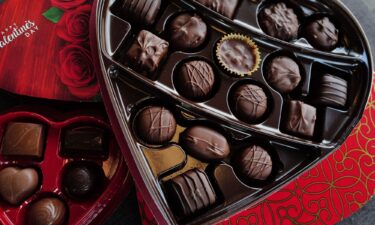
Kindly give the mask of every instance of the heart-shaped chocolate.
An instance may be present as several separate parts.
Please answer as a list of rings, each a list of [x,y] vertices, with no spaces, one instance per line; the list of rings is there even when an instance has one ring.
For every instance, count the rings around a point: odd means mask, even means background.
[[[24,200],[30,196],[34,193],[38,186],[39,180],[39,176],[37,171],[32,168],[28,168],[22,169],[14,167],[9,167],[0,171],[0,194],[3,199],[9,203],[13,205],[18,205]]]

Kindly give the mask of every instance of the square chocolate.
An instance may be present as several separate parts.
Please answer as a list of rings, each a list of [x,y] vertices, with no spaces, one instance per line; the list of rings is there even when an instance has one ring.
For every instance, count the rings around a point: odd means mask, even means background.
[[[169,199],[173,208],[176,210],[176,214],[181,217],[186,217],[196,213],[207,208],[215,203],[217,198],[214,190],[205,172],[199,169],[195,169],[187,172],[172,179],[169,183],[169,192],[168,190]]]
[[[233,18],[234,13],[238,4],[239,0],[219,0],[221,1],[215,0],[194,0],[209,8],[229,18]]]
[[[105,157],[108,152],[108,138],[107,132],[103,129],[97,127],[87,126],[83,126],[81,127],[77,127],[65,130],[63,134],[62,146],[61,151],[61,155],[69,157]]]
[[[289,104],[289,108],[287,120],[286,129],[290,132],[295,134],[304,136],[308,137],[312,137],[314,133],[316,118],[317,120],[317,111],[315,107],[311,106],[300,101],[290,101]]]
[[[168,53],[169,43],[150,32],[143,29],[139,34],[134,42],[126,54],[126,59],[128,60],[127,64],[134,66],[134,69],[141,73],[145,73],[145,74],[149,75],[155,72],[158,68],[160,64],[167,54]]]
[[[1,155],[8,157],[25,157],[42,158],[45,138],[45,129],[43,125],[34,123],[12,122],[7,125],[5,133],[2,140]]]

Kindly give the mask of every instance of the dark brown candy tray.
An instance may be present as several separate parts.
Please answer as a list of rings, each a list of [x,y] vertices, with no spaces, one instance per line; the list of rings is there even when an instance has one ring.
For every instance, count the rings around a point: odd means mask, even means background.
[[[163,1],[154,23],[147,25],[141,20],[122,8],[125,1],[120,0],[114,1],[104,0],[97,3],[96,31],[102,75],[98,76],[104,91],[104,99],[118,139],[122,141],[125,156],[134,177],[160,224],[175,223],[194,224],[211,223],[259,201],[272,192],[278,189],[321,160],[342,144],[361,117],[369,95],[372,73],[372,59],[367,40],[357,21],[339,1],[328,2],[304,0],[298,4],[288,0],[268,0],[260,1],[238,0],[238,4],[230,18],[202,5],[197,1],[179,0]],[[219,41],[228,34],[243,35],[252,40],[258,48],[261,56],[259,67],[252,75],[240,77],[229,73],[219,62],[216,51]],[[215,80],[211,93],[200,99],[187,98],[178,86],[178,72],[182,65],[193,60],[202,60],[212,67]],[[282,2],[296,12],[300,25],[296,37],[286,41],[267,35],[260,21],[260,15],[264,8]],[[176,50],[176,45],[170,42],[171,34],[169,30],[172,20],[184,13],[199,15],[207,25],[207,37],[200,46],[183,51]],[[142,70],[129,57],[128,52],[138,50],[133,48],[138,36],[145,29],[169,44],[169,50],[154,72]],[[249,84],[261,87],[267,98],[267,109],[262,117],[247,122],[233,109],[236,102],[231,99],[238,87]],[[297,63],[302,78],[294,90],[285,94],[274,88],[266,74],[272,60],[281,56],[287,56]],[[261,146],[272,161],[272,168],[265,180],[245,178],[239,167],[241,154],[250,146]],[[328,17],[340,32],[338,43],[329,51],[323,51],[313,47],[306,36],[306,28],[312,20]],[[331,81],[325,74],[332,74],[336,80],[347,83],[347,99],[344,103],[326,102],[319,98],[323,88],[322,83]],[[295,116],[302,124],[305,119],[316,119],[313,133],[309,135],[305,132],[292,132],[288,124]],[[203,136],[207,139],[220,136],[215,142],[224,146],[214,147],[203,144],[189,146],[186,141],[187,136],[198,143]],[[176,199],[192,200],[183,191],[202,197],[193,210]],[[167,123],[160,122],[159,127],[167,125],[152,137],[147,136],[146,130],[154,131],[152,124],[162,116]],[[151,106],[164,108],[159,116],[149,111],[150,121],[145,117],[139,118],[143,111]],[[262,154],[263,171],[267,171],[269,164]],[[304,114],[306,109],[316,108],[316,114]],[[195,193],[190,185],[206,187]],[[185,134],[198,126],[200,132]],[[164,141],[152,141],[164,136]],[[227,154],[223,143],[231,150]],[[212,151],[215,156],[204,156]],[[293,113],[292,107],[296,107],[297,113]],[[204,191],[206,198],[199,195]]]

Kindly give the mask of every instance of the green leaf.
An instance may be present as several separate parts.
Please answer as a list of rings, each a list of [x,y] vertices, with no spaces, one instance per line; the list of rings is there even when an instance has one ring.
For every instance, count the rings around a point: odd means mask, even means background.
[[[43,13],[43,16],[50,21],[54,23],[57,23],[61,18],[64,13],[64,11],[56,7],[52,7],[47,10],[47,11]]]
[[[96,94],[98,95],[95,95],[92,99],[93,102],[102,102],[102,98],[101,94]]]
[[[0,0],[0,4],[1,3],[5,0]]]

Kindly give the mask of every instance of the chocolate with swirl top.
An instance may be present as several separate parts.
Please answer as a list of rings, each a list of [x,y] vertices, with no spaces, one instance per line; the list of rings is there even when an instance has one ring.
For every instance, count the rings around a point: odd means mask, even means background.
[[[62,181],[63,189],[66,195],[75,200],[88,200],[96,196],[101,193],[102,188],[105,181],[105,177],[103,169],[98,165],[94,163],[90,162],[73,162],[68,164],[64,170],[62,176]]]
[[[168,51],[169,43],[150,32],[143,29],[139,34],[134,42],[126,54],[127,61],[125,63],[132,67],[139,72],[149,75],[155,72],[166,55]]]
[[[135,120],[134,124],[136,132],[140,139],[148,144],[152,144],[157,145],[164,144],[172,139],[176,131],[176,121],[174,116],[171,111],[164,107],[160,106],[149,106],[140,111]]]
[[[196,213],[209,207],[215,204],[217,198],[214,190],[205,172],[198,169],[194,169],[187,172],[179,176],[174,178],[167,184],[168,188],[168,192],[169,200],[171,204],[175,210],[176,214],[181,217],[186,217]]]
[[[31,205],[27,212],[27,216],[26,220],[28,225],[60,225],[64,224],[67,219],[68,210],[64,202],[57,198],[44,198],[37,201]]]
[[[334,49],[337,45],[339,41],[339,31],[336,27],[330,20],[328,17],[324,17],[321,19],[315,20],[306,27],[306,37],[312,46],[318,49],[326,51],[330,51]]]
[[[316,120],[317,119],[316,108],[300,101],[290,101],[289,104],[289,108],[286,126],[286,129],[290,132],[299,135],[310,137],[312,137],[314,133]]]
[[[272,164],[273,166],[272,160],[268,152],[261,147],[256,145],[254,145],[247,148],[241,152],[236,159],[235,163],[238,168],[239,172],[244,176],[250,179],[260,180],[263,181],[267,179],[270,175],[272,171]]]
[[[223,135],[216,131],[210,128],[201,126],[195,126],[189,128],[183,132],[180,136],[180,144],[188,153],[197,158],[204,161],[220,160],[224,159],[228,156],[230,152],[230,148],[228,143],[226,139]]]
[[[287,7],[285,3],[281,2],[279,3],[270,5],[269,7],[264,8],[261,12],[259,21],[261,25],[265,32],[271,36],[275,37],[282,40],[288,41],[292,40],[296,38],[298,34],[299,24],[298,18],[293,9]]]
[[[1,154],[7,157],[20,157],[18,156],[37,158],[42,158],[44,143],[45,140],[44,135],[44,126],[40,124],[33,123],[15,122],[10,122],[6,128],[5,134],[3,138],[1,149]]]
[[[194,0],[209,8],[229,18],[232,18],[233,16],[239,1],[240,0]]]
[[[153,24],[160,9],[161,5],[161,0],[123,0],[122,6],[121,8],[124,15],[128,18],[134,21],[147,25]]]
[[[241,120],[248,123],[253,123],[258,121],[265,113],[267,109],[268,99],[267,101],[267,96],[262,88],[256,85],[250,84],[246,84],[241,86],[236,89],[231,97],[232,109],[235,115]]]
[[[193,60],[195,61],[190,61],[183,64],[176,75],[176,84],[177,88],[181,95],[189,99],[193,100],[197,100],[206,99],[212,92],[215,80],[215,75],[211,65],[204,61],[200,60]]]

